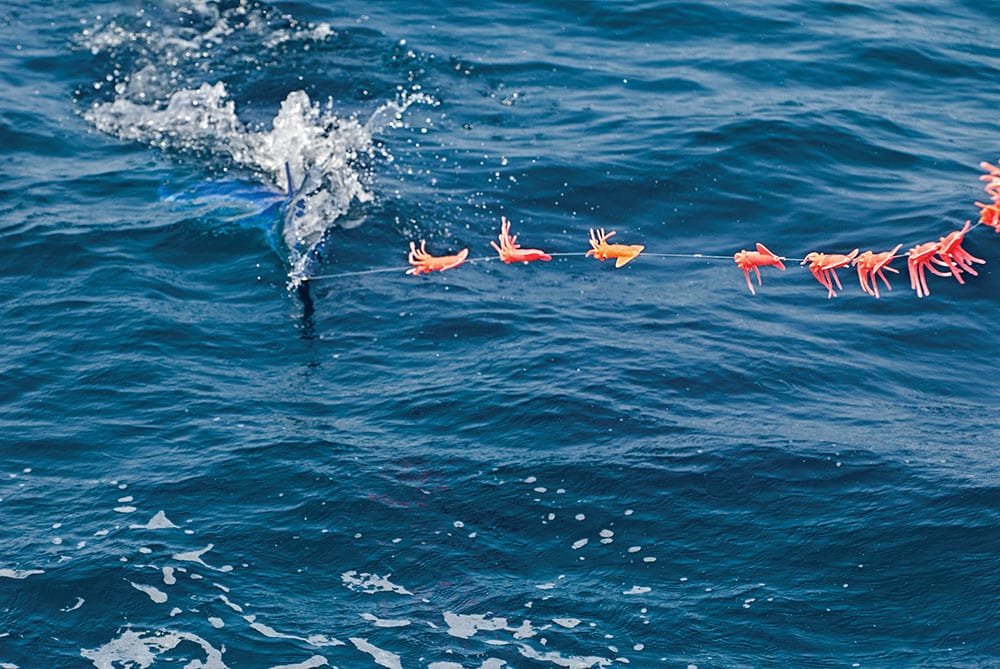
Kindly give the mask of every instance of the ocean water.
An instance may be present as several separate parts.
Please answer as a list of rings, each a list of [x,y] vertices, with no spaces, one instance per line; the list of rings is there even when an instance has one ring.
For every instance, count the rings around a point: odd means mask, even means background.
[[[979,216],[981,162],[1000,159],[1000,9],[992,2],[716,1],[452,3],[188,0],[155,3],[0,1],[0,323],[0,667],[398,668],[454,669],[644,667],[1000,667],[1000,392],[995,375],[1000,354],[1000,237],[983,225],[968,232],[963,246],[986,263],[964,281],[930,275],[930,296],[915,295],[901,258],[879,300],[862,293],[852,268],[838,270],[844,289],[833,299],[798,262],[812,251],[888,250],[936,240]],[[406,276],[408,242],[424,240],[437,256],[469,248],[472,261],[446,272]],[[551,261],[507,266],[491,258],[502,215],[523,244],[555,253]],[[731,255],[760,241],[787,258],[785,272],[767,266],[753,296]],[[646,252],[622,268],[587,257],[589,230],[603,228]]]

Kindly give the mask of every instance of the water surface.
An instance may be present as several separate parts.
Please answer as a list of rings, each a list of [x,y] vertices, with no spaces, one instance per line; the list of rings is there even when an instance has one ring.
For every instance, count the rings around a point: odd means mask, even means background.
[[[0,667],[425,667],[429,669],[524,667],[987,667],[1000,663],[1000,534],[997,297],[1000,238],[984,226],[969,232],[964,246],[987,263],[964,283],[931,276],[931,296],[918,300],[903,271],[878,301],[862,293],[849,269],[834,300],[795,260],[765,270],[754,297],[730,256],[761,241],[788,258],[932,242],[978,216],[980,160],[998,160],[996,12],[987,3],[719,2],[434,3],[58,2],[46,9],[11,0],[0,7],[0,221],[2,482],[0,486]],[[437,255],[469,248],[473,262],[439,275],[405,276],[407,243],[423,239]],[[504,215],[523,244],[559,254],[551,262],[509,266],[487,259]],[[621,269],[583,257],[590,229],[604,227],[647,253]],[[309,303],[289,285],[306,281]]]

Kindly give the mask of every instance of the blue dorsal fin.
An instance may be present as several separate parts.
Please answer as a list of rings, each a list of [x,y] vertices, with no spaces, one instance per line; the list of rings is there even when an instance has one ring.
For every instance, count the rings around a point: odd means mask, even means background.
[[[289,198],[293,196],[292,178],[291,173],[289,161],[285,161],[286,185],[286,191]]]

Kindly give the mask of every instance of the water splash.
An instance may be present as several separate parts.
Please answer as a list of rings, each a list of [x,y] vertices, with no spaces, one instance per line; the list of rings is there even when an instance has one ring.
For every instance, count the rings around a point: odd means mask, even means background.
[[[198,156],[220,171],[243,171],[273,195],[276,189],[288,195],[272,233],[286,254],[292,286],[309,276],[330,229],[361,224],[363,216],[348,216],[352,209],[375,200],[371,186],[373,165],[393,160],[388,150],[374,139],[377,132],[402,125],[402,115],[411,104],[434,102],[419,91],[397,87],[395,99],[384,102],[367,119],[335,113],[332,98],[323,107],[301,89],[288,92],[271,121],[251,125],[241,119],[229,84],[211,75],[242,61],[247,71],[259,69],[261,63],[245,54],[290,48],[290,42],[322,42],[336,33],[326,24],[304,24],[257,3],[242,2],[225,6],[210,1],[178,7],[179,21],[158,26],[143,9],[136,15],[137,26],[111,21],[84,31],[81,43],[96,56],[106,56],[112,64],[111,73],[93,84],[95,98],[83,116],[99,130],[121,139],[147,144],[170,154]],[[112,92],[101,93],[107,83]]]

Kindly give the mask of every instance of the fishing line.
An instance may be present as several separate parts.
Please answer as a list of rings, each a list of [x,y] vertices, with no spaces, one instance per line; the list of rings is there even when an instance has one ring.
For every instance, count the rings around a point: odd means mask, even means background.
[[[345,278],[382,273],[403,272],[412,268],[409,266],[395,266],[397,267],[374,268],[355,271],[348,271],[331,274],[298,277],[300,282]],[[709,255],[697,253],[691,254],[649,253],[643,253],[643,257],[658,257],[682,259],[696,259],[725,260],[732,261],[732,255]],[[499,262],[500,258],[493,256],[467,258],[464,262],[465,264],[488,263]],[[586,257],[586,252],[557,252],[546,254],[552,257]]]
[[[409,267],[374,268],[307,277],[296,277],[295,282],[299,284],[322,279],[334,279],[401,271],[414,275],[451,269],[465,263],[503,262],[513,263],[550,260],[554,257],[594,257],[599,260],[615,259],[617,268],[625,265],[638,256],[693,260],[717,260],[734,261],[739,269],[743,271],[751,294],[756,294],[749,273],[753,270],[761,286],[760,267],[774,267],[784,271],[784,261],[795,262],[805,265],[821,285],[828,289],[828,297],[836,296],[833,285],[843,289],[835,270],[850,267],[857,268],[861,288],[870,295],[879,297],[876,278],[892,289],[883,271],[899,272],[888,264],[894,260],[906,257],[911,285],[919,297],[929,295],[925,272],[940,276],[951,276],[963,284],[962,273],[978,276],[972,264],[984,264],[985,260],[973,256],[960,246],[968,233],[984,224],[1000,232],[1000,168],[984,162],[979,165],[987,172],[980,179],[988,182],[985,189],[993,200],[993,204],[974,203],[981,209],[979,221],[974,225],[968,220],[963,227],[933,241],[915,244],[906,254],[895,253],[902,244],[887,252],[877,253],[867,251],[859,256],[857,248],[847,254],[808,253],[804,258],[792,258],[778,255],[758,242],[755,251],[742,250],[731,256],[696,253],[676,253],[646,252],[643,245],[610,244],[606,241],[616,232],[605,233],[604,229],[590,231],[591,250],[584,252],[567,252],[547,253],[538,249],[524,249],[518,244],[516,235],[510,235],[510,222],[503,216],[499,244],[490,242],[499,255],[467,259],[468,249],[463,249],[459,254],[447,256],[432,256],[427,252],[423,240],[419,250],[410,242]]]

